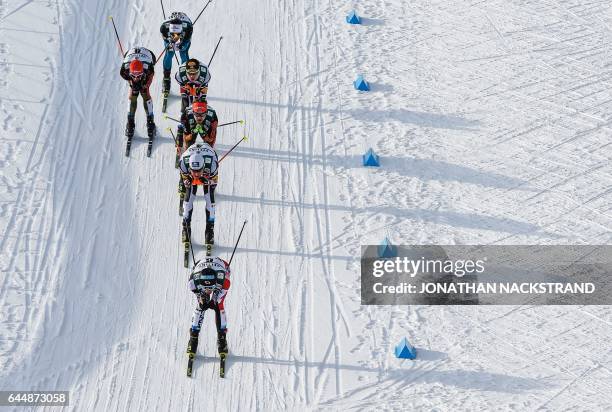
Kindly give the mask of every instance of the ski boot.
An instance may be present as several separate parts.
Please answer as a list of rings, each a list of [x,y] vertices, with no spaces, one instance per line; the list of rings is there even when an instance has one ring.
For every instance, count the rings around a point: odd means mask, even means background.
[[[205,235],[205,242],[206,256],[211,256],[212,254],[212,250],[214,243],[214,222],[207,222],[206,226]]]
[[[223,330],[218,333],[217,345],[218,343],[218,351],[220,355],[227,355],[228,351],[228,347],[226,337],[226,330]]]
[[[180,165],[180,161],[182,153],[181,147],[177,145],[175,147],[175,168],[178,169]]]
[[[191,238],[191,232],[190,221],[184,219],[183,221],[182,238],[182,242],[185,243],[189,243]]]
[[[184,202],[186,195],[187,191],[186,187],[182,178],[180,178],[179,181],[178,194],[179,192],[179,216],[183,216],[184,206]]]
[[[177,143],[178,146],[181,147],[183,146],[183,139],[184,131],[184,127],[182,123],[180,123],[177,127],[176,139]]]
[[[207,244],[214,245],[214,222],[207,222],[206,224],[205,237],[205,243]]]
[[[168,95],[170,90],[171,84],[171,78],[170,80],[171,71],[169,70],[164,70],[163,74],[162,89],[162,93],[166,98]]]
[[[178,193],[181,200],[184,200],[186,193],[186,188],[182,178],[180,178],[178,188]]]
[[[134,119],[134,115],[132,115],[128,114],[127,122],[125,131],[125,135],[129,138],[132,138],[134,134],[135,124]]]
[[[190,357],[194,357],[197,351],[199,331],[195,331],[191,329],[190,330],[190,337],[187,348],[187,353]]]
[[[187,372],[187,376],[190,377],[192,376],[193,364],[196,355],[198,343],[198,338],[199,330],[195,331],[192,329],[190,329],[190,337],[187,349],[188,359]]]
[[[147,133],[150,139],[153,135],[154,135],[156,127],[153,116],[149,116],[147,119]]]
[[[170,74],[171,74],[170,70],[164,70],[163,76],[162,89],[162,107],[161,112],[165,113],[167,109],[167,104],[171,83],[170,78]]]

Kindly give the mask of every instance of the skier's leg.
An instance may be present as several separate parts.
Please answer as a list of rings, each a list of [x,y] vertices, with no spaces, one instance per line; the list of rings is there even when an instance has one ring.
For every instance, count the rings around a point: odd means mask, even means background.
[[[214,194],[216,186],[214,185],[204,187],[205,192],[206,206],[206,223],[205,238],[207,244],[214,244],[214,235],[215,213],[215,198]]]
[[[205,187],[206,208],[207,212],[207,220],[214,223],[215,219],[215,211],[216,207],[215,202],[215,196],[216,184],[212,184]]]
[[[194,133],[192,133],[184,136],[184,150],[186,150],[191,146],[193,145],[195,139],[194,137]]]
[[[193,201],[197,192],[197,187],[196,185],[192,185],[190,191],[187,191],[187,193],[185,197],[184,208],[183,219],[186,220],[190,221],[192,216],[193,206]]]
[[[125,132],[127,136],[133,136],[134,132],[135,124],[135,113],[137,106],[137,101],[139,93],[130,88],[129,97],[129,105],[127,119],[127,123]]]
[[[172,62],[174,54],[174,51],[169,51],[173,49],[168,49],[164,56],[163,63],[163,70],[162,93],[164,94],[169,93],[171,82],[170,78],[171,74]],[[164,40],[164,44],[167,49],[168,46],[168,42]]]
[[[191,239],[191,221],[193,209],[193,201],[195,197],[197,190],[197,186],[192,185],[190,190],[187,190],[183,204],[183,222],[182,241],[183,243]]]
[[[163,73],[162,90],[162,94],[169,93],[171,85],[171,81],[170,77],[171,73],[171,70],[164,70]]]
[[[166,48],[166,52],[163,61],[163,67],[164,71],[166,71],[170,72],[172,68],[172,64],[174,56],[174,51],[173,47],[168,47],[169,43],[168,41],[164,41],[164,44]]]
[[[153,80],[154,75],[152,74],[143,88],[141,94],[143,101],[143,106],[147,116],[147,132],[149,136],[154,132],[155,128],[154,118],[153,103],[149,89],[150,86]]]
[[[177,127],[176,139],[177,141],[177,147],[181,148],[182,150],[183,146],[183,139],[185,127],[183,123],[179,123]]]
[[[198,339],[206,308],[202,308],[199,302],[195,309],[192,318],[192,324],[190,330],[190,338],[187,350],[187,353],[194,354],[196,353],[198,344]]]
[[[179,174],[178,194],[179,192],[180,199],[182,199],[184,200],[186,194],[186,190],[185,185],[181,176]]]
[[[186,42],[181,46],[180,51],[181,62],[184,63],[188,60],[189,60],[189,50],[191,43],[190,39],[189,41]]]
[[[143,101],[143,106],[147,117],[151,117],[154,115],[152,98],[149,89],[151,84],[153,80],[154,75],[152,74],[143,87],[140,93],[142,97]]]
[[[215,312],[215,320],[217,328],[218,340],[218,350],[219,354],[228,354],[228,347],[226,337],[227,329],[227,325],[226,318],[223,301],[224,301],[224,297],[214,306]]]
[[[219,301],[216,306],[216,318],[217,330],[221,332],[226,331],[227,329],[227,322],[226,313],[224,307],[224,303],[225,297],[228,295],[226,295],[219,299]]]
[[[186,108],[190,105],[190,100],[189,96],[182,96],[181,107],[181,115],[180,119],[181,123],[186,124],[187,122]]]
[[[137,105],[138,95],[139,97],[140,92],[133,89],[130,89],[129,96],[129,115],[130,113],[133,117],[134,116],[136,111]]]

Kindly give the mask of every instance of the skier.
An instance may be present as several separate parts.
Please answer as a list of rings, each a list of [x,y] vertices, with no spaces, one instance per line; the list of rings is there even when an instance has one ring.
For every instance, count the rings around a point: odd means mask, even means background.
[[[130,50],[124,55],[124,59],[121,67],[120,74],[122,78],[129,82],[130,88],[129,99],[130,103],[125,134],[131,139],[134,133],[135,124],[134,120],[138,97],[142,95],[144,108],[147,116],[147,132],[150,138],[155,130],[153,105],[149,88],[154,76],[154,68],[156,61],[156,57],[150,50],[143,47],[135,47]]]
[[[179,165],[180,174],[179,189],[181,200],[185,200],[183,212],[183,222],[182,243],[190,243],[191,235],[191,222],[193,207],[193,201],[199,185],[203,186],[204,193],[206,200],[206,218],[205,241],[206,245],[214,245],[215,203],[214,194],[218,180],[218,158],[217,154],[211,146],[205,143],[193,145],[187,149],[181,158]]]
[[[208,86],[211,77],[207,66],[200,63],[196,58],[192,58],[180,66],[175,78],[181,87],[180,89],[182,98],[181,115],[181,122],[185,124],[185,109],[195,101],[206,101]]]
[[[189,58],[189,50],[191,43],[191,39],[193,31],[193,24],[189,17],[184,13],[180,12],[173,12],[162,24],[160,28],[160,32],[164,41],[166,52],[163,62],[163,78],[162,93],[167,97],[171,86],[170,77],[172,66],[172,62],[176,51],[178,51],[181,57],[181,63],[185,63]]]
[[[199,135],[204,142],[214,147],[216,139],[218,119],[215,110],[204,101],[197,101],[186,109],[185,122],[178,125],[177,136],[178,148],[179,154],[193,144]]]
[[[190,329],[190,336],[187,351],[191,360],[194,358],[197,351],[199,333],[200,333],[205,311],[208,309],[214,310],[217,330],[218,353],[223,357],[228,354],[228,349],[226,337],[227,327],[226,312],[225,314],[224,303],[230,284],[230,272],[229,263],[218,257],[207,257],[196,264],[191,273],[188,284],[189,288],[197,297],[197,305],[194,311],[192,319],[192,325]]]

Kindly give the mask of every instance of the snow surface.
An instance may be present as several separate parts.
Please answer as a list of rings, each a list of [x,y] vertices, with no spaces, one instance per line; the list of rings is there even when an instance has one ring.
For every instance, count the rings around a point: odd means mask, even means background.
[[[124,47],[144,45],[157,53],[163,48],[157,31],[163,15],[156,0],[0,0],[0,269],[0,389],[70,390],[72,410],[282,410],[329,409],[477,411],[612,410],[612,309],[608,307],[494,307],[359,306],[359,245],[377,243],[387,235],[396,244],[609,244],[611,240],[611,68],[612,12],[608,1],[449,1],[366,0],[355,2],[325,0],[214,1],[196,25],[191,55],[207,61],[220,34],[224,37],[211,68],[210,99],[222,122],[245,118],[247,125],[220,129],[217,146],[224,152],[245,133],[250,138],[222,164],[218,194],[217,251],[227,257],[244,218],[249,221],[233,265],[233,283],[227,301],[230,352],[226,380],[219,379],[212,317],[207,317],[192,380],[185,378],[185,350],[194,300],[186,286],[187,270],[183,268],[172,140],[164,128],[174,124],[157,116],[160,135],[148,160],[142,107],[137,113],[137,133],[129,159],[123,156],[127,87],[118,75],[120,57],[107,16],[114,15]],[[397,361],[392,347],[405,336],[420,350],[417,361]],[[205,2],[166,0],[166,12],[180,9],[194,17]],[[381,169],[363,169],[360,156],[371,146],[381,157]],[[195,203],[194,241],[203,242],[203,202]],[[373,87],[370,93],[355,92],[351,82],[362,73]],[[356,6],[364,25],[347,25],[344,18]],[[161,68],[152,87],[158,113]],[[180,99],[171,96],[168,114],[178,114]]]

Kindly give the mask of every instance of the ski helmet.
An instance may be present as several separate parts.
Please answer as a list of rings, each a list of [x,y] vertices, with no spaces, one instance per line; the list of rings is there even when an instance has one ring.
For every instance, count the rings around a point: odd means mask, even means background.
[[[199,288],[206,289],[211,289],[215,288],[217,281],[217,273],[213,268],[207,267],[202,270],[201,272],[195,273],[193,277],[195,285]]]
[[[195,101],[192,106],[192,110],[194,114],[206,114],[208,109],[207,104],[206,102],[200,101]]]
[[[143,65],[141,61],[137,59],[134,59],[130,64],[129,68],[129,72],[131,77],[135,78],[139,77],[143,75],[144,69]]]
[[[193,58],[189,59],[186,63],[186,70],[187,74],[192,74],[199,75],[200,73],[200,63],[197,59]]]
[[[204,156],[200,153],[195,152],[197,153],[192,153],[189,158],[189,168],[193,171],[201,171],[204,166]]]
[[[172,34],[178,34],[182,33],[183,29],[182,23],[180,19],[177,18],[170,21],[169,28],[169,32]]]

